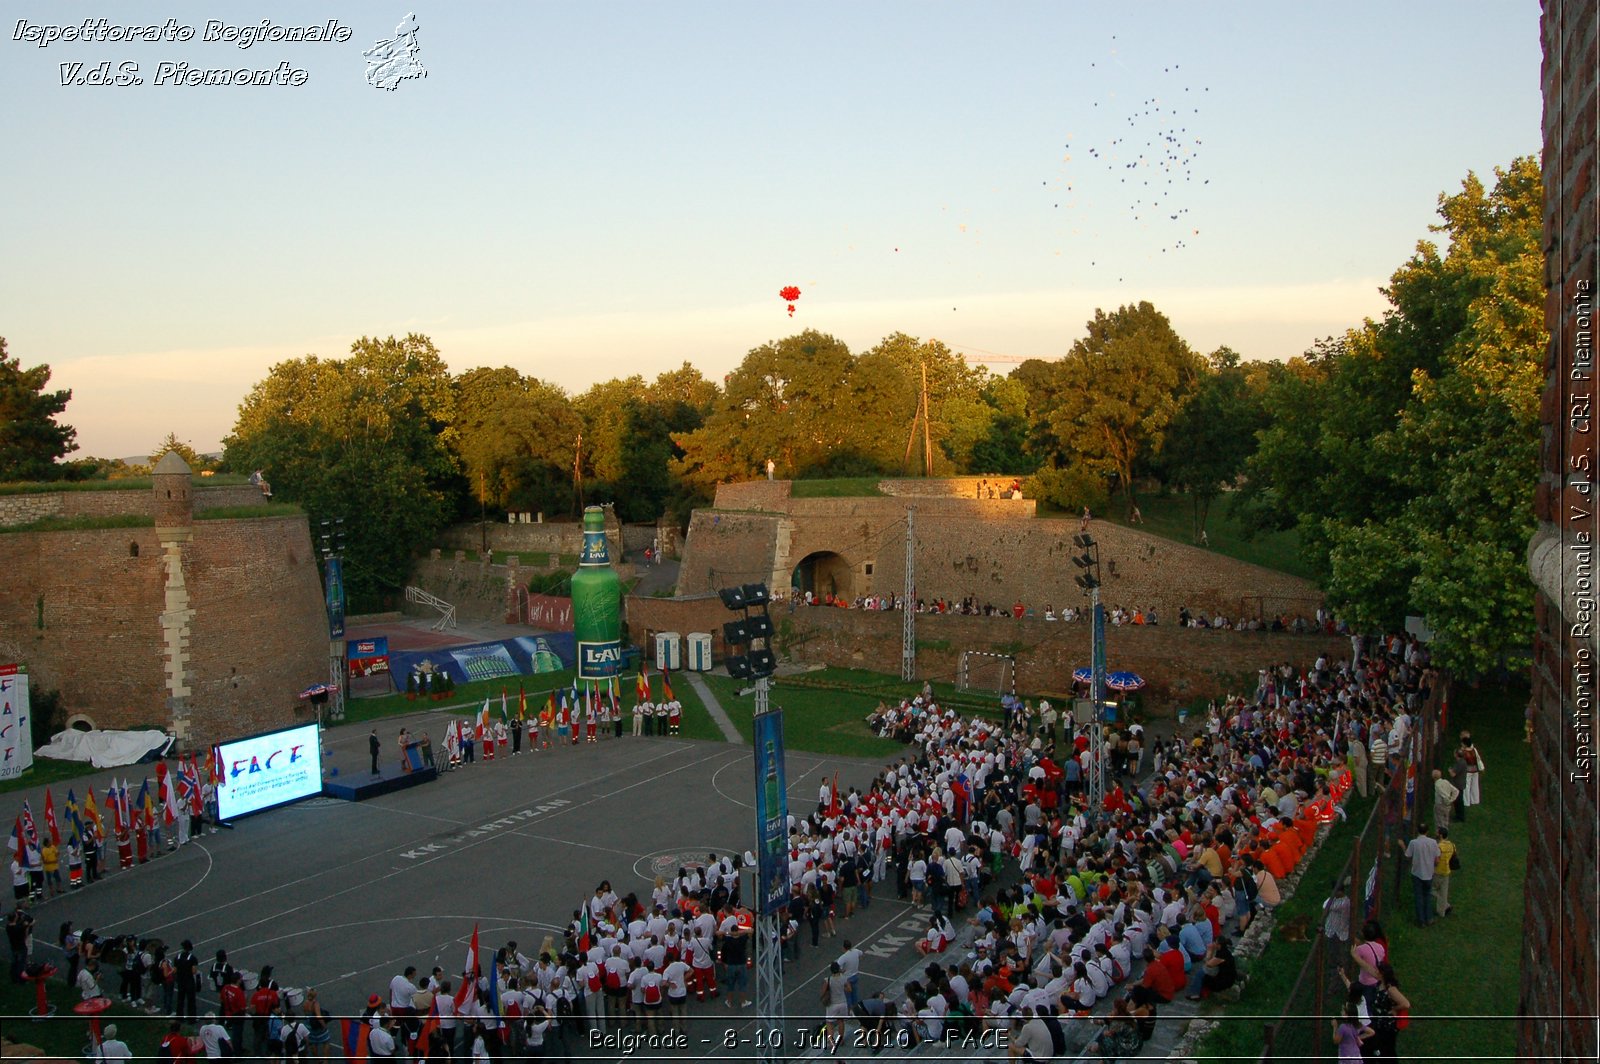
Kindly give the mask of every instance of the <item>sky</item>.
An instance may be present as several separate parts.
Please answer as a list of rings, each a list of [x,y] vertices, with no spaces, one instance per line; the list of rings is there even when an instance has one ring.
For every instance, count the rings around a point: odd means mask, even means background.
[[[1199,351],[1226,344],[1249,358],[1286,358],[1385,310],[1380,288],[1429,233],[1440,195],[1540,147],[1538,2],[1275,3],[738,3],[563,0],[529,3],[9,3],[0,21],[0,129],[10,150],[1,174],[0,334],[23,365],[50,364],[84,457],[144,455],[170,431],[202,451],[218,450],[251,386],[286,358],[343,356],[359,336],[430,335],[453,370],[504,364],[578,392],[601,380],[692,364],[717,381],[755,347],[808,327],[830,333],[860,352],[895,331],[942,341],[972,358],[1061,356],[1096,310],[1149,299]],[[363,55],[413,12],[420,77],[374,87]],[[192,41],[43,41],[37,26],[113,24],[192,26]],[[297,84],[194,86],[157,82],[162,65],[302,71]],[[277,26],[340,25],[349,41],[205,41],[208,20],[258,28],[264,16]],[[135,63],[142,84],[96,85],[89,72],[107,60],[113,76]],[[778,291],[802,288],[791,318]]]

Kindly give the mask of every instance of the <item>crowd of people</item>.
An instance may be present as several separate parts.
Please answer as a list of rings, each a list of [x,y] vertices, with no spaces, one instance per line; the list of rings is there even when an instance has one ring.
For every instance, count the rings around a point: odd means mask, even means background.
[[[1399,637],[1352,661],[1263,668],[1255,695],[1213,704],[1194,736],[1151,742],[1137,725],[1109,730],[1103,765],[1092,760],[1091,722],[1012,698],[1002,720],[962,716],[924,692],[873,712],[874,729],[906,741],[910,750],[862,788],[822,784],[815,809],[789,816],[790,901],[775,943],[787,964],[808,948],[831,953],[819,991],[825,1038],[836,1047],[852,1021],[873,1038],[938,1039],[988,1028],[1006,1029],[1013,1051],[1045,1059],[1064,1053],[1073,1029],[1109,1001],[1093,1042],[1107,1056],[1134,1054],[1179,993],[1194,1001],[1232,986],[1239,976],[1233,942],[1255,916],[1281,902],[1280,884],[1349,791],[1362,792],[1405,764],[1416,712],[1434,681],[1423,647]],[[341,1028],[309,991],[284,989],[270,970],[235,971],[221,950],[203,967],[190,943],[104,939],[62,927],[73,980],[86,998],[102,993],[100,965],[114,955],[120,997],[171,1017],[169,1055],[227,1056],[229,1049],[287,1061],[326,1054],[335,1035],[361,1038],[367,1056],[494,1059],[508,1055],[565,1056],[592,1030],[668,1037],[695,1015],[739,1014],[748,1004],[756,921],[741,899],[741,876],[752,856],[710,854],[639,893],[620,895],[605,881],[573,913],[565,935],[524,954],[514,941],[486,953],[476,970],[420,976],[409,966],[372,994],[354,1027]],[[926,912],[925,969],[893,996],[860,992],[861,953],[849,937],[851,922],[889,893]],[[1356,1042],[1375,1053],[1387,1046],[1385,1001],[1406,1008],[1380,941],[1364,929],[1357,943]],[[208,977],[217,1011],[197,1016],[197,990]],[[1088,782],[1105,773],[1105,804],[1090,809]]]

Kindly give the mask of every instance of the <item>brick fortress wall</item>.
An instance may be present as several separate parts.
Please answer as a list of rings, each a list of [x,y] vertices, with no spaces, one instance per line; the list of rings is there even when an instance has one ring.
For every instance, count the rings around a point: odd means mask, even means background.
[[[716,509],[696,511],[691,519],[678,585],[680,595],[701,594],[732,583],[766,582],[777,592],[788,588],[793,567],[818,552],[837,555],[850,577],[838,592],[853,600],[858,595],[901,593],[904,585],[906,507],[915,502],[918,596],[959,601],[967,597],[1009,609],[1018,600],[1041,616],[1047,606],[1083,605],[1083,596],[1073,583],[1072,539],[1080,527],[1078,519],[1034,518],[1032,500],[981,500],[957,497],[791,499],[786,482],[759,481],[719,487]],[[1301,579],[1103,521],[1091,521],[1090,530],[1101,547],[1106,605],[1155,609],[1164,622],[1175,622],[1180,605],[1230,617],[1313,614],[1322,597],[1313,585]]]
[[[123,728],[137,724],[166,728],[169,721],[160,616],[164,610],[162,548],[154,528],[0,534],[0,566],[9,576],[0,583],[0,658],[26,663],[40,688],[60,690],[67,713],[87,715],[98,728]],[[290,517],[195,522],[192,539],[184,548],[184,567],[193,613],[189,643],[190,716],[195,739],[202,743],[293,722],[299,690],[327,677],[328,638],[320,584],[306,518]]]
[[[13,527],[46,518],[98,517],[148,513],[150,509],[150,488],[137,489],[84,491],[62,491],[0,496],[0,527]],[[201,482],[194,487],[194,512],[230,507],[260,505],[266,502],[259,488],[252,485],[226,485],[211,487]]]
[[[1539,528],[1529,548],[1529,567],[1536,583],[1533,758],[1520,1003],[1519,1056],[1525,1059],[1595,1060],[1597,1051],[1596,1017],[1600,1015],[1600,938],[1597,934],[1597,795],[1594,778],[1594,719],[1596,688],[1595,545],[1600,539],[1597,522],[1593,313],[1597,275],[1596,199],[1597,35],[1600,25],[1592,2],[1545,0],[1542,22],[1543,51],[1546,323],[1551,335],[1543,406],[1542,477],[1535,496]]]
[[[1171,701],[1253,691],[1257,670],[1272,662],[1308,663],[1325,651],[1334,659],[1350,655],[1348,638],[1184,629],[1166,626],[1108,628],[1109,666],[1139,673],[1148,681],[1147,705],[1159,712]],[[1090,628],[1089,624],[920,614],[916,620],[916,677],[954,681],[963,649],[1013,654],[1018,660],[1017,688],[1044,693],[1069,689],[1072,670],[1090,664]],[[773,611],[778,646],[784,658],[808,663],[896,672],[901,656],[903,616],[897,612],[778,606]],[[712,633],[714,656],[720,665],[724,651],[720,626],[733,618],[714,593],[672,600],[632,597],[625,602],[630,639],[653,654],[653,635],[662,631]]]

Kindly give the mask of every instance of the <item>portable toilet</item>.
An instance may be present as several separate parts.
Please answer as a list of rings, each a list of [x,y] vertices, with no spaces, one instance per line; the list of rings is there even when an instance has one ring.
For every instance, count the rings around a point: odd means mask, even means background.
[[[681,660],[680,639],[679,633],[673,632],[661,632],[656,634],[655,656],[657,668],[676,671],[682,668]]]
[[[702,632],[696,632],[687,634],[685,651],[687,660],[686,668],[692,671],[704,672],[712,670],[712,634]]]

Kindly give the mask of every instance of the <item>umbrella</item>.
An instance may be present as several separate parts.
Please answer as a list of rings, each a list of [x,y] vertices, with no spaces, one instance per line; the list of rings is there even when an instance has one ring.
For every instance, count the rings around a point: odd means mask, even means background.
[[[1137,690],[1145,686],[1145,681],[1138,674],[1126,671],[1110,672],[1106,680],[1107,687],[1113,690],[1124,691],[1132,691]]]
[[[1090,683],[1093,677],[1091,668],[1078,668],[1073,673],[1073,680],[1078,683]]]
[[[307,699],[324,698],[338,688],[326,683],[319,683],[313,685],[300,693],[298,697],[301,699]]]

